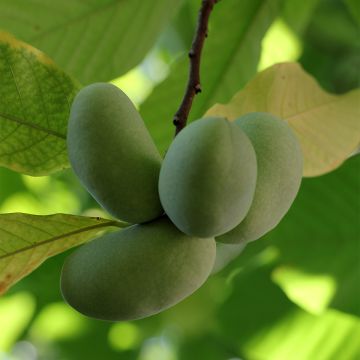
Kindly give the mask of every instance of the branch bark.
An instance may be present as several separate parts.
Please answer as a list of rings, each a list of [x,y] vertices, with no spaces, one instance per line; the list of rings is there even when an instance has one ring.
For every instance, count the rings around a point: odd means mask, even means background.
[[[199,12],[197,28],[192,44],[191,49],[188,54],[190,61],[190,66],[189,77],[185,93],[182,102],[173,119],[173,122],[176,128],[175,137],[186,125],[194,98],[197,94],[201,92],[200,71],[200,67],[202,51],[206,37],[208,36],[208,24],[209,18],[215,4],[219,0],[202,0],[201,8]]]

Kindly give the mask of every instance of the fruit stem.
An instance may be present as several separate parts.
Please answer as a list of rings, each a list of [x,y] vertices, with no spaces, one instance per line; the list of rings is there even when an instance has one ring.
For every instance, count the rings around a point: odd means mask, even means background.
[[[191,48],[188,54],[190,62],[189,78],[187,84],[186,91],[181,104],[173,119],[173,123],[176,128],[175,137],[186,125],[189,113],[195,96],[201,92],[200,73],[200,68],[201,56],[204,43],[208,35],[208,23],[211,12],[214,6],[219,0],[202,0],[201,7],[199,13],[196,33],[195,33]]]

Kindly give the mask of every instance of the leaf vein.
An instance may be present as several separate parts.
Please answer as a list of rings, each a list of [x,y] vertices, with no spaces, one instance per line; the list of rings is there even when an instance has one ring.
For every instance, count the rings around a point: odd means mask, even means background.
[[[29,122],[25,120],[9,114],[4,113],[0,111],[0,117],[6,120],[18,123],[19,124],[24,125],[30,128],[43,132],[47,133],[47,134],[61,139],[66,140],[66,136],[56,131],[42,127],[42,126],[32,123]]]
[[[105,227],[118,226],[118,222],[114,220],[115,221],[110,221],[107,223],[103,223],[90,226],[62,234],[36,243],[18,250],[0,256],[0,260],[1,260],[10,256],[12,256],[41,246],[52,242],[55,241],[63,239],[67,237],[82,233],[82,232],[86,232],[100,228]]]

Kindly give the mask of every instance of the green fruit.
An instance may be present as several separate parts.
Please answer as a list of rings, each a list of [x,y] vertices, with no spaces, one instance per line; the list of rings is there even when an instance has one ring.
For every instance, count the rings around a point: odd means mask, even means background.
[[[126,229],[105,235],[81,247],[66,259],[62,272],[61,281],[61,290],[66,301],[78,311],[88,316],[100,319],[113,321],[138,319],[155,314],[176,304],[199,288],[205,282],[211,271],[214,263],[216,252],[216,247],[214,239],[203,239],[187,236],[179,231],[165,216],[147,224],[134,225]]]
[[[166,213],[177,227],[186,234],[202,237],[210,237],[226,233],[240,223],[250,208],[256,186],[256,156],[250,141],[237,125],[222,118],[206,118],[195,122],[184,129],[174,140],[167,153],[160,171],[159,186],[160,199]]]
[[[250,139],[256,152],[258,167],[258,175],[256,189],[254,199],[249,212],[245,218],[238,226],[228,233],[216,239],[226,243],[236,243],[252,241],[258,239],[277,225],[288,211],[296,196],[300,187],[303,169],[303,165],[301,149],[298,141],[292,131],[286,122],[270,114],[260,112],[247,114],[234,121],[247,135]]]
[[[146,128],[139,114],[130,100],[123,92],[113,85],[105,83],[96,83],[83,88],[77,95],[72,105],[68,128],[67,144],[70,161],[75,172],[83,184],[96,200],[112,215],[123,220],[134,223],[150,221],[163,213],[158,194],[157,186],[161,162],[161,157]]]

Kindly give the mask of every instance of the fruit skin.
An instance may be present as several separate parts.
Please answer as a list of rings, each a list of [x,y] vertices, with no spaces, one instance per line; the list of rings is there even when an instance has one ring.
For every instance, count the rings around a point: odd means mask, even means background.
[[[286,122],[268,113],[248,113],[234,121],[245,132],[252,142],[256,153],[258,164],[258,173],[257,184],[254,199],[249,212],[243,221],[230,232],[215,240],[226,243],[238,243],[256,240],[272,229],[280,222],[291,206],[298,192],[301,182],[303,170],[303,159],[300,144],[289,126]]]
[[[165,216],[147,224],[135,225],[125,229],[105,235],[81,247],[67,258],[62,269],[61,284],[61,290],[64,298],[74,308],[85,315],[99,319],[114,321],[127,320],[134,320],[155,314],[179,302],[199,288],[205,282],[211,271],[215,260],[216,248],[214,239],[203,239],[187,236],[179,231]]]
[[[161,165],[161,157],[146,128],[139,114],[130,100],[122,91],[112,84],[104,83],[96,83],[83,88],[77,95],[72,105],[68,128],[67,142],[69,157],[72,167],[82,183],[92,195],[109,213],[118,218],[133,223],[140,223],[152,220],[163,213],[157,190],[158,178]]]
[[[159,180],[159,187],[160,199],[167,215],[180,230],[189,235],[201,237],[210,237],[228,232],[244,218],[250,207],[255,190],[257,169],[255,152],[250,141],[238,126],[223,118],[209,117],[194,122],[180,132],[171,145],[166,155],[161,168]]]

